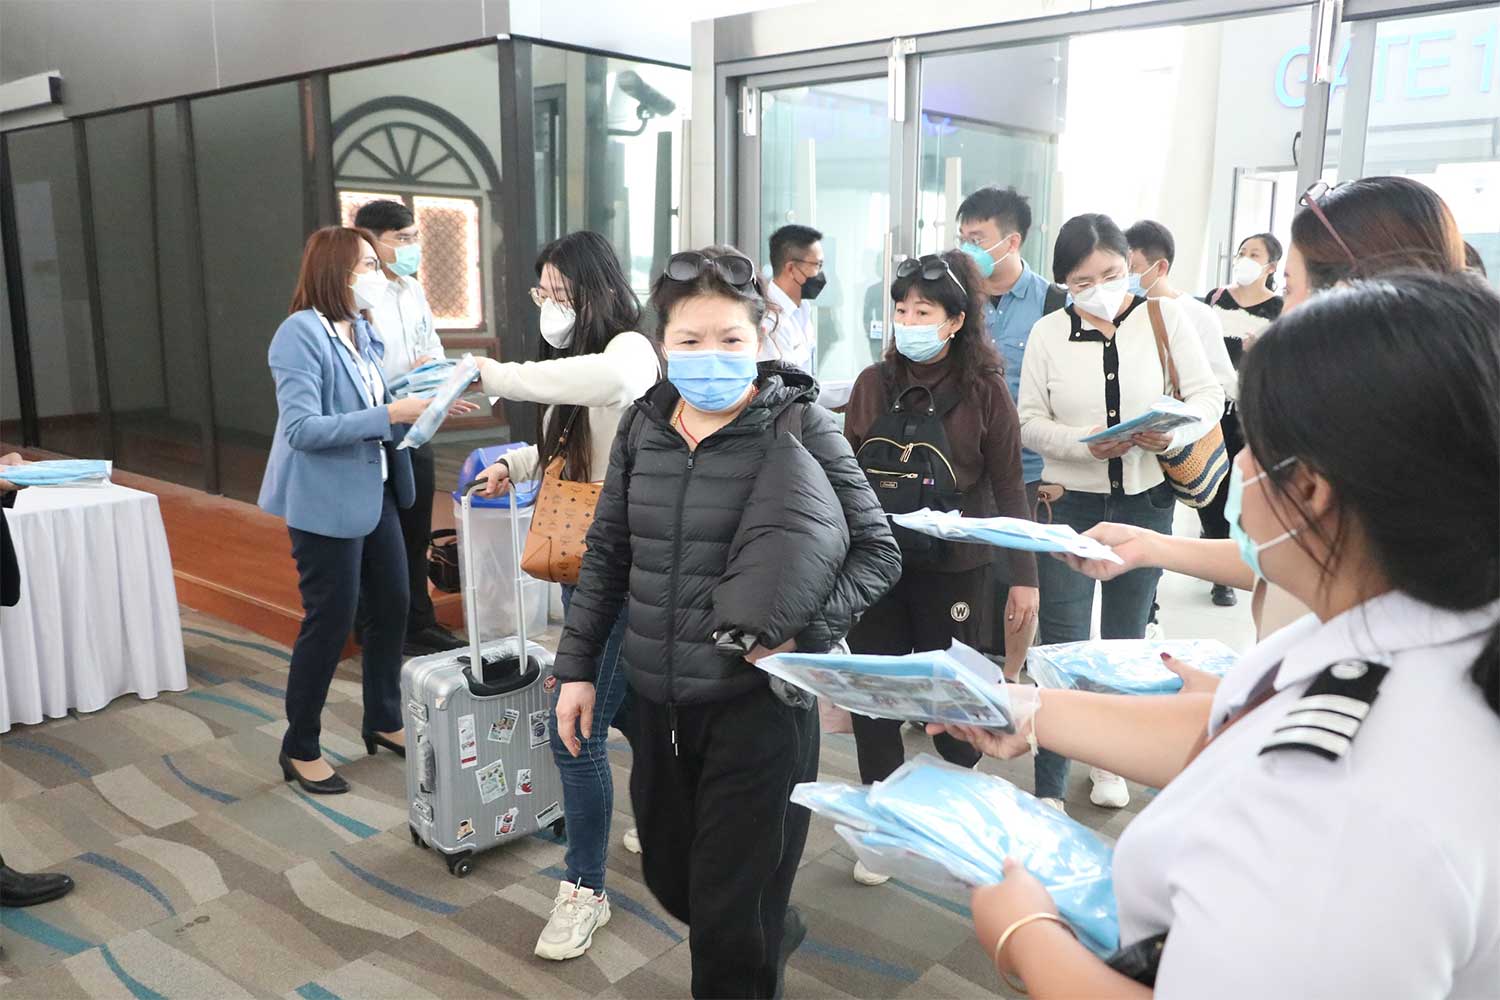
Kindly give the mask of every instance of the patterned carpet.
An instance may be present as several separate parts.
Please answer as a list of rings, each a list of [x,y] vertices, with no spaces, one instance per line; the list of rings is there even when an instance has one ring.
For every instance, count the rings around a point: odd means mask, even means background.
[[[687,994],[689,959],[685,927],[663,913],[640,880],[639,859],[617,848],[608,859],[614,917],[585,957],[565,963],[542,962],[530,954],[561,876],[562,845],[542,835],[482,856],[470,878],[452,878],[438,859],[412,845],[407,834],[403,772],[394,754],[365,755],[359,736],[358,663],[341,665],[324,718],[324,746],[354,786],[350,795],[310,798],[281,781],[277,765],[288,650],[186,608],[182,613],[191,689],[146,702],[127,695],[96,714],[15,728],[0,739],[0,851],[18,870],[66,870],[79,884],[69,897],[37,908],[0,910],[0,993],[10,1000],[59,997],[212,998],[267,996],[321,1000],[385,997],[675,997]],[[808,918],[809,938],[790,963],[788,997],[993,997],[1001,987],[971,932],[965,900],[939,897],[896,882],[875,889],[850,880],[851,856],[827,823],[815,821],[793,898]],[[1145,795],[1119,813],[1088,805],[1086,768],[1075,767],[1068,806],[1072,815],[1113,837]],[[828,778],[855,780],[854,747],[849,736],[824,737],[821,772]],[[612,758],[618,788],[628,781],[630,750],[617,735]],[[1030,762],[983,765],[1030,788]],[[623,811],[615,817],[615,843],[630,821]],[[931,744],[909,730],[909,751]]]

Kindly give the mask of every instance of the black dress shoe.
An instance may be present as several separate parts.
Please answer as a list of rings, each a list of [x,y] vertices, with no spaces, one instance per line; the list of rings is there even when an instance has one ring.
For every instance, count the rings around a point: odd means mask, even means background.
[[[467,641],[435,623],[419,629],[408,631],[405,641],[408,645],[424,647],[431,652],[443,652],[467,646]]]
[[[1233,587],[1216,583],[1212,588],[1211,597],[1213,605],[1224,607],[1233,607],[1237,605],[1238,597]]]
[[[284,750],[279,756],[279,760],[285,781],[296,781],[302,789],[312,794],[339,794],[348,792],[350,787],[347,781],[335,771],[328,779],[312,780],[304,777],[296,770]]]
[[[19,872],[5,865],[0,865],[0,907],[22,907],[40,904],[61,898],[73,890],[75,883],[68,875],[57,873],[45,873],[31,874]]]
[[[377,732],[365,730],[362,734],[368,754],[372,755],[376,754],[376,746],[385,747],[404,759],[406,755],[405,746],[389,739]]]

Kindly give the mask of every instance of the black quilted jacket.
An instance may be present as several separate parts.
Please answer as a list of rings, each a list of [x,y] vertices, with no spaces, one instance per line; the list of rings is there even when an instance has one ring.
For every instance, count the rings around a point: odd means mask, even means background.
[[[622,652],[630,683],[637,693],[657,703],[680,704],[710,702],[735,697],[766,683],[766,676],[737,656],[719,651],[714,644],[714,590],[725,573],[730,547],[773,438],[775,418],[785,406],[817,397],[811,377],[772,363],[761,366],[758,395],[732,423],[704,440],[694,454],[668,421],[680,397],[670,382],[661,382],[622,417],[554,668],[561,681],[594,680],[598,656],[628,594],[630,615]],[[883,512],[831,414],[816,406],[807,406],[802,419],[802,444],[820,463],[841,502],[848,529],[848,551],[819,621],[809,622],[798,636],[798,647],[821,653],[894,584],[900,573],[900,555]],[[843,546],[842,532],[834,529],[822,544]],[[798,579],[783,579],[781,587],[804,586]]]

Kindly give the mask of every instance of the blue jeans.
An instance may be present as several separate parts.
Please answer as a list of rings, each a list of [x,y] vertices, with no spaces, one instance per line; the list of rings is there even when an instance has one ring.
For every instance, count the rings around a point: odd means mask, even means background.
[[[550,716],[551,750],[560,772],[564,794],[563,805],[568,844],[565,856],[566,880],[602,893],[605,883],[605,865],[613,806],[614,792],[606,745],[612,723],[628,734],[630,692],[621,663],[620,653],[628,616],[623,608],[602,649],[595,681],[595,699],[591,736],[582,740],[578,757],[574,757],[559,739],[556,715],[557,693],[553,695]],[[564,584],[562,594],[565,613],[570,603],[574,587]]]
[[[1132,496],[1116,496],[1069,491],[1052,505],[1053,521],[1083,532],[1102,522],[1124,523],[1171,534],[1175,502],[1170,486],[1164,483],[1152,490]],[[1040,598],[1039,643],[1050,644],[1089,640],[1095,581],[1070,569],[1066,564],[1054,558],[1038,558]],[[1102,584],[1101,633],[1102,639],[1142,639],[1162,570],[1152,568],[1135,570]],[[1068,759],[1043,749],[1035,757],[1035,794],[1041,798],[1063,798],[1067,781]]]

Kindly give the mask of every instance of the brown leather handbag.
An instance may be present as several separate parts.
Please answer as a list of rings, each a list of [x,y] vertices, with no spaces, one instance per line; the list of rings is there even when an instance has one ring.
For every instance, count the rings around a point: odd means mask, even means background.
[[[567,439],[566,430],[559,441],[557,454],[547,466],[538,493],[522,557],[522,569],[532,577],[564,584],[576,584],[579,578],[587,533],[592,523],[603,483],[574,482],[562,479],[564,464],[563,450]]]

